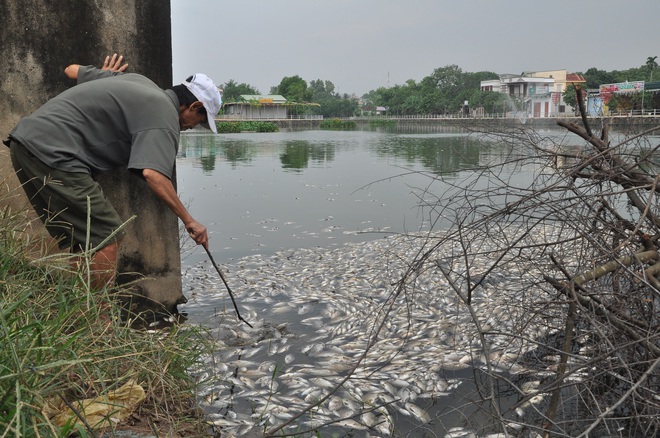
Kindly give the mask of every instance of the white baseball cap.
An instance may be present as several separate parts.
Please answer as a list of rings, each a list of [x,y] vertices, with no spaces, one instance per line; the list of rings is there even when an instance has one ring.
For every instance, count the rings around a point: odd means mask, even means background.
[[[202,103],[206,110],[208,119],[207,123],[209,128],[216,134],[217,130],[215,122],[215,117],[221,109],[222,100],[219,90],[212,80],[207,75],[199,73],[192,76],[190,81],[184,81],[183,83],[192,94]]]

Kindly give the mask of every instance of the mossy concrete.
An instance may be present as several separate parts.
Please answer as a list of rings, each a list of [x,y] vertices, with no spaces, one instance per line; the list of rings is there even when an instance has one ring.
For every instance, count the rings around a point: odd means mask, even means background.
[[[63,75],[64,68],[71,63],[100,66],[104,57],[116,53],[124,55],[131,71],[145,75],[164,89],[172,85],[172,63],[170,9],[169,2],[154,0],[105,0],[101,2],[84,0],[51,1],[47,0],[0,0],[0,16],[4,20],[0,29],[0,51],[2,62],[0,73],[0,135],[4,139],[21,117],[28,115],[48,100],[75,83]],[[122,168],[101,177],[101,185],[123,219],[138,215],[128,226],[119,259],[119,271],[127,273],[122,279],[151,278],[139,290],[150,301],[161,304],[171,311],[182,299],[178,219],[148,188],[145,182]],[[28,201],[20,189],[10,162],[7,148],[0,146],[0,201],[16,211],[26,207]],[[45,233],[39,221],[32,221],[28,231],[33,234]]]

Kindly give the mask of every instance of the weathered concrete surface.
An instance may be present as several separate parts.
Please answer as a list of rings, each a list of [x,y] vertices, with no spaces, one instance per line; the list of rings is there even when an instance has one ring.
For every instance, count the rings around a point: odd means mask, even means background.
[[[0,51],[2,62],[0,73],[0,137],[4,138],[20,118],[32,112],[49,99],[74,84],[64,76],[63,69],[72,63],[100,65],[105,55],[116,53],[123,54],[130,66],[129,71],[143,74],[164,88],[172,85],[170,3],[157,0],[106,0],[102,2],[83,0],[54,1],[46,0],[0,0]],[[102,178],[101,184],[124,220],[136,214],[138,218],[128,226],[119,261],[119,272],[133,272],[153,278],[143,290],[148,299],[161,303],[171,311],[182,300],[178,230],[178,219],[153,195],[144,182],[123,170],[118,170]],[[9,160],[7,147],[0,146],[0,203],[10,203],[15,210],[24,207],[27,201],[21,190],[14,190],[18,184]],[[44,231],[37,220],[35,227],[37,233]]]

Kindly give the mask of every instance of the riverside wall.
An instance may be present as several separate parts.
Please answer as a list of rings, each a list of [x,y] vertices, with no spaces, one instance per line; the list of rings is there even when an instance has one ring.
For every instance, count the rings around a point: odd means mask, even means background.
[[[381,122],[394,123],[396,127],[410,129],[416,128],[427,129],[444,128],[494,130],[510,127],[524,127],[532,129],[549,129],[557,127],[557,123],[560,119],[582,125],[582,120],[578,117],[550,118],[448,118],[403,117],[401,118],[393,117],[354,117],[342,119],[355,121],[361,127],[369,126],[374,122]],[[650,116],[622,116],[589,118],[590,122],[599,125],[607,121],[613,129],[622,130],[635,130],[652,128],[660,125],[660,116]],[[277,124],[280,129],[295,130],[319,129],[323,120],[315,119],[276,119],[272,120],[264,120]]]
[[[49,99],[75,84],[63,75],[64,68],[71,63],[101,66],[105,56],[117,53],[125,56],[130,72],[144,74],[163,88],[172,86],[172,61],[170,3],[157,0],[107,0],[102,2],[82,1],[59,2],[48,0],[0,0],[0,16],[4,19],[0,31],[0,50],[3,66],[0,70],[0,136],[3,140],[20,118],[30,114]],[[119,257],[120,282],[147,277],[135,287],[147,302],[172,310],[183,300],[181,278],[178,219],[148,188],[145,182],[124,169],[119,169],[99,178],[104,191],[124,221],[136,214],[136,219],[128,224]],[[46,235],[45,230],[28,206],[28,201],[20,188],[10,163],[8,148],[0,144],[0,207],[3,211],[26,212],[26,234],[32,242],[34,235]],[[32,248],[38,254],[48,249]]]

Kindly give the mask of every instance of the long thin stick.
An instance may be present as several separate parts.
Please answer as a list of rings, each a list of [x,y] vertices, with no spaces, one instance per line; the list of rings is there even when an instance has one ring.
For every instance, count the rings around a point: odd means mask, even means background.
[[[221,278],[228,292],[239,320],[247,324],[251,329],[253,326],[241,316],[234,297],[233,293],[226,280],[224,276],[216,263],[213,257],[208,248],[205,247],[205,249],[211,262]]]

